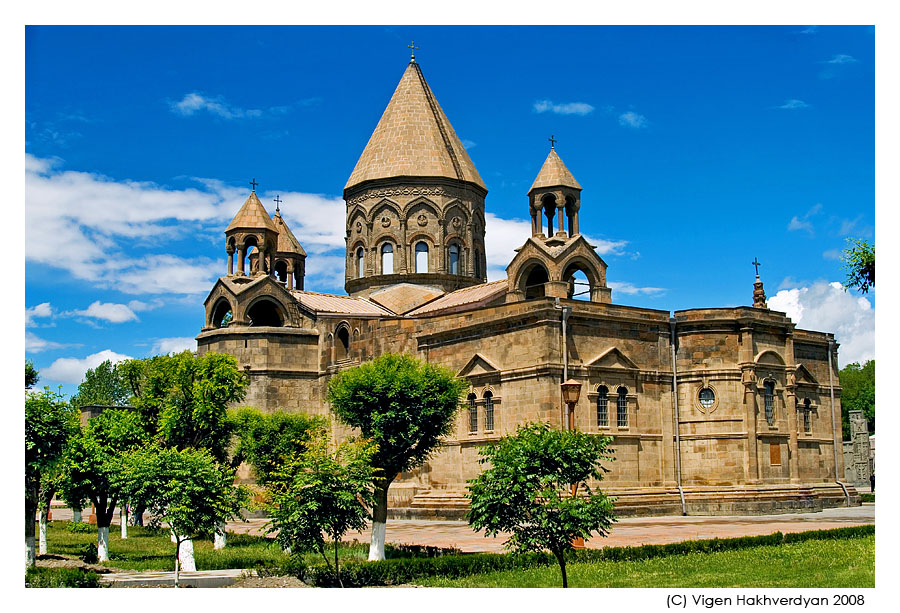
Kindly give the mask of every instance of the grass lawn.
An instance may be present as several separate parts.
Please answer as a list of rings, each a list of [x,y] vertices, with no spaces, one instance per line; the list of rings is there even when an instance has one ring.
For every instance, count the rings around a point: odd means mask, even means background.
[[[764,546],[721,553],[677,555],[636,562],[603,562],[566,565],[569,587],[660,588],[722,588],[731,587],[754,588],[773,587],[796,588],[853,588],[874,587],[875,546],[874,536],[860,538],[809,541],[778,546]],[[512,571],[484,574],[454,580],[435,578],[417,580],[418,584],[436,587],[487,588],[562,587],[559,566],[553,566],[523,571]]]
[[[110,559],[105,566],[130,570],[174,570],[175,544],[170,541],[169,532],[129,526],[127,540],[121,540],[118,526],[111,526],[109,538],[109,551]],[[242,534],[238,535],[229,533],[227,548],[215,551],[211,541],[194,541],[194,548],[197,570],[208,570],[234,568],[253,568],[260,565],[283,564],[288,558],[272,539]],[[48,527],[48,553],[78,557],[85,546],[97,543],[96,527],[91,525],[91,532],[72,532],[66,528],[71,523],[66,521],[50,521]],[[354,558],[366,559],[368,550],[368,543],[343,549],[340,554],[342,561]],[[321,562],[322,558],[316,553],[317,560]]]

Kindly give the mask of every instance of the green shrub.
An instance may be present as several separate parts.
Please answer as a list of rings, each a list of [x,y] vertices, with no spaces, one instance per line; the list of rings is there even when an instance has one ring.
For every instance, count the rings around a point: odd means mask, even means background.
[[[875,502],[875,494],[873,493],[860,493],[861,502]]]
[[[84,562],[88,564],[96,564],[98,561],[98,553],[97,546],[92,543],[88,543],[79,549],[78,557]]]
[[[97,573],[76,568],[55,568],[33,567],[26,570],[25,584],[27,588],[88,588],[99,587],[99,577]]]
[[[784,539],[784,543],[792,543],[801,542],[809,540],[832,540],[853,538],[857,538],[875,534],[875,526],[871,524],[867,525],[855,526],[825,530],[819,530],[785,534]]]
[[[91,533],[97,530],[96,526],[85,522],[65,522],[65,527],[68,532],[77,533]]]

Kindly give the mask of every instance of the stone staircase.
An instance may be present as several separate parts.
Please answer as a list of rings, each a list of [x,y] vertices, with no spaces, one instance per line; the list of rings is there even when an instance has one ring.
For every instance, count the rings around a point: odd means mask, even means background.
[[[434,489],[416,493],[407,506],[388,510],[389,517],[399,519],[413,519],[456,520],[464,519],[469,507],[469,503],[464,490]]]

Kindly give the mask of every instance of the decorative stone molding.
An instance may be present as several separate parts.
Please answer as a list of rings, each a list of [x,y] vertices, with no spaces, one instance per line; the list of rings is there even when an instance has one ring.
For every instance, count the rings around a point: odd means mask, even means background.
[[[349,205],[354,205],[373,198],[385,198],[397,196],[409,196],[428,195],[437,196],[444,195],[447,191],[442,187],[399,187],[395,188],[385,188],[368,190],[346,202]]]

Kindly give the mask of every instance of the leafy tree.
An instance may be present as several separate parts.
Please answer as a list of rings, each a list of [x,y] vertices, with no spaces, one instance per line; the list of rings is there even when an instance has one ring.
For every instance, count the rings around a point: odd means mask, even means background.
[[[365,507],[373,504],[373,477],[375,472],[371,465],[372,457],[376,450],[369,441],[349,440],[339,445],[335,451],[330,451],[328,433],[324,428],[317,431],[308,443],[305,452],[282,466],[271,479],[270,532],[276,532],[279,545],[293,552],[315,551],[321,554],[327,565],[332,566],[325,551],[326,535],[333,545],[334,572],[342,588],[337,544],[349,530],[363,531],[370,515]]]
[[[116,505],[128,499],[122,488],[124,454],[148,443],[147,433],[139,414],[129,409],[109,409],[90,419],[86,427],[82,429],[70,441],[63,458],[64,479],[60,489],[63,497],[71,507],[80,507],[84,500],[89,500],[96,508],[98,537],[97,547],[99,561],[109,560],[109,530]]]
[[[847,238],[849,245],[843,252],[842,258],[843,266],[847,276],[844,284],[845,288],[855,288],[864,293],[875,286],[875,247],[863,239]]]
[[[572,549],[573,539],[589,537],[594,532],[605,537],[614,518],[613,500],[589,486],[589,479],[599,481],[607,470],[600,462],[612,460],[612,452],[607,447],[611,439],[576,431],[558,431],[543,423],[520,425],[515,435],[501,439],[497,444],[480,449],[480,463],[491,466],[470,483],[468,495],[471,501],[468,519],[474,530],[485,529],[487,536],[496,536],[500,531],[513,533],[504,545],[509,549],[523,552],[549,550],[556,558],[560,566],[563,588],[567,587],[566,553]]]
[[[376,474],[371,545],[369,553],[369,560],[383,560],[388,491],[391,483],[398,474],[421,465],[437,447],[442,437],[450,432],[466,384],[447,369],[420,362],[411,356],[386,354],[371,361],[336,374],[329,383],[328,396],[332,410],[340,421],[361,431],[363,437],[372,441],[378,449],[372,456],[372,465],[380,471]]]
[[[242,462],[247,462],[254,468],[257,483],[265,487],[284,476],[282,467],[288,464],[305,452],[314,432],[326,427],[327,421],[321,417],[312,417],[304,414],[279,411],[268,415],[254,408],[245,407],[228,411],[228,420],[235,435],[231,462],[233,467]]]
[[[35,516],[39,505],[42,481],[46,480],[59,463],[70,439],[77,430],[78,418],[62,395],[46,388],[41,392],[26,393],[25,404],[25,525],[26,567],[35,565]]]
[[[127,404],[129,397],[129,389],[119,370],[119,365],[106,360],[95,368],[87,370],[77,392],[71,399],[71,404],[77,408],[87,405],[121,406]]]
[[[850,436],[849,414],[850,410],[859,410],[863,412],[867,420],[869,433],[874,435],[875,429],[875,360],[869,360],[862,366],[858,363],[847,364],[839,373],[841,387],[842,425],[844,440],[848,440]]]
[[[240,509],[246,498],[246,490],[234,486],[234,471],[219,464],[207,449],[182,449],[144,447],[124,456],[120,487],[130,498],[146,508],[151,515],[151,526],[157,527],[163,522],[168,523],[175,538],[175,586],[179,585],[181,550],[184,543],[195,538],[207,538],[213,535],[221,518],[240,517]]]
[[[25,362],[25,388],[30,389],[36,384],[39,379],[39,371],[35,369],[31,361],[26,359]]]

